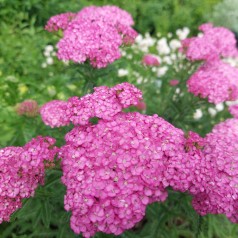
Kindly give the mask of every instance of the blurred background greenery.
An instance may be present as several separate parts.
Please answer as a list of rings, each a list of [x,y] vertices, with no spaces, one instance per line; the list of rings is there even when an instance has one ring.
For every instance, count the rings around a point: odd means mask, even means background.
[[[88,79],[97,78],[95,85],[112,85],[124,81],[128,81],[135,84],[143,90],[147,109],[143,113],[151,114],[156,113],[185,131],[192,130],[204,135],[210,131],[213,125],[230,116],[226,110],[220,110],[213,116],[207,112],[211,105],[187,93],[185,83],[189,76],[188,72],[193,69],[184,58],[179,63],[185,66],[177,72],[169,65],[167,74],[160,77],[140,63],[144,52],[136,52],[130,48],[124,49],[127,56],[122,58],[105,69],[99,70],[88,69],[88,65],[82,66],[68,65],[58,61],[54,54],[56,47],[51,53],[46,50],[47,46],[56,44],[58,37],[45,31],[44,26],[51,16],[68,11],[77,12],[85,6],[94,5],[116,5],[131,13],[135,22],[134,28],[142,35],[149,33],[150,38],[165,37],[170,33],[174,35],[178,29],[185,27],[190,28],[190,36],[198,33],[197,27],[204,22],[211,21],[218,25],[223,25],[237,32],[238,5],[237,0],[158,0],[120,0],[95,0],[91,1],[83,0],[23,0],[0,0],[0,143],[0,147],[22,145],[39,134],[52,136],[57,139],[59,145],[63,144],[63,135],[71,128],[52,129],[44,125],[39,117],[31,118],[17,115],[15,110],[16,104],[28,99],[34,99],[41,105],[53,99],[60,99],[65,100],[73,95],[81,96],[88,92]],[[164,204],[153,204],[147,208],[147,215],[144,221],[131,231],[126,232],[119,237],[170,238],[219,238],[238,237],[238,226],[229,222],[224,216],[216,216],[212,215],[201,217],[195,213],[190,204],[190,196],[171,191],[169,198]],[[69,227],[69,214],[63,210],[63,195],[66,189],[60,182],[61,171],[47,171],[46,185],[38,189],[34,198],[26,200],[22,209],[13,215],[11,223],[0,224],[0,238],[51,237],[80,237],[73,234]],[[177,78],[181,81],[178,87],[169,87],[169,80]],[[203,109],[203,117],[195,120],[193,114],[198,109]],[[125,76],[119,77],[118,73],[121,68],[129,71]],[[138,75],[132,72],[137,72],[145,79],[142,83],[138,83]],[[114,237],[108,235],[98,234],[95,237]],[[150,52],[156,54],[156,49],[152,45]],[[178,92],[182,92],[181,96],[177,96]]]

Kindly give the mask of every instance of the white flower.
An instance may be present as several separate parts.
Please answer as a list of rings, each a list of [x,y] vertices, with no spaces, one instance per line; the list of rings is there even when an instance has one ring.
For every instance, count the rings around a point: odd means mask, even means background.
[[[179,94],[181,90],[179,89],[181,88],[176,88],[175,93],[178,94]]]
[[[225,102],[227,106],[236,105],[238,104],[238,100],[234,101],[227,101]]]
[[[47,64],[46,63],[42,63],[41,66],[42,68],[46,68],[47,66]]]
[[[52,45],[48,45],[45,47],[45,51],[48,52],[52,52],[54,49]]]
[[[168,67],[167,66],[163,66],[163,67],[158,68],[157,72],[157,76],[160,77],[166,74],[166,73],[168,69]]]
[[[172,60],[176,60],[177,59],[177,55],[173,53],[173,54],[170,55],[170,56]]]
[[[122,50],[120,51],[122,56],[126,56],[126,52]]]
[[[214,108],[210,107],[208,109],[209,114],[213,117],[217,114],[217,112]]]
[[[176,32],[177,37],[178,35],[179,40],[182,40],[186,39],[190,31],[189,28],[185,27],[182,29],[178,29]]]
[[[159,32],[155,35],[159,38],[161,37],[161,33]]]
[[[199,32],[197,36],[201,38],[201,36],[202,38],[204,34],[201,32],[200,33]]]
[[[166,56],[163,58],[163,62],[164,62],[170,65],[172,64],[172,61],[170,56]]]
[[[220,104],[216,104],[215,107],[218,112],[221,111],[225,110],[224,109],[224,104],[222,103],[218,103]]]
[[[137,82],[139,84],[141,84],[143,80],[143,78],[142,77],[138,77]]]
[[[162,80],[156,80],[155,82],[158,88],[159,86],[159,89],[162,85]]]
[[[43,55],[46,57],[50,57],[50,52],[48,51],[44,51]]]
[[[46,58],[46,62],[48,65],[52,65],[54,62],[52,57],[48,57]]]
[[[50,96],[55,96],[56,94],[56,90],[54,86],[52,85],[53,86],[48,86],[47,89],[47,91]]]
[[[67,60],[62,60],[63,64],[67,66],[68,66],[70,62]]]
[[[202,118],[203,114],[201,109],[196,109],[196,110],[193,115],[193,118],[197,120],[201,118]]]
[[[171,38],[172,37],[172,33],[170,31],[167,35],[168,38]]]
[[[183,29],[183,33],[185,37],[186,39],[188,35],[189,35],[190,31],[191,30],[187,27],[184,27]]]
[[[118,75],[119,77],[123,77],[127,75],[128,75],[128,70],[124,69],[119,69],[118,71]]]
[[[172,50],[176,50],[181,47],[181,42],[180,41],[176,39],[172,39],[169,43],[170,47]]]
[[[134,49],[138,49],[143,52],[147,53],[149,51],[149,47],[153,46],[154,45],[156,41],[155,39],[151,37],[149,33],[146,33],[144,39],[142,35],[138,35],[135,40],[135,43],[133,47]]]
[[[158,39],[157,46],[158,47],[156,47],[160,55],[161,54],[169,54],[171,50],[170,49],[167,42],[167,39],[163,37],[163,39],[162,37],[159,41]]]

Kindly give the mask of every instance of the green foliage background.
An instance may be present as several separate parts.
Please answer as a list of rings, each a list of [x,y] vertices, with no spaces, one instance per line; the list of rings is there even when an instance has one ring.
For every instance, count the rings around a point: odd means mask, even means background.
[[[66,99],[74,95],[81,96],[88,92],[93,85],[114,85],[123,81],[128,81],[136,84],[136,78],[130,74],[121,78],[117,77],[118,68],[127,68],[129,72],[136,71],[150,79],[149,83],[137,86],[142,89],[147,107],[147,114],[157,113],[176,126],[186,131],[192,130],[204,135],[210,131],[213,125],[230,116],[226,111],[218,113],[214,119],[207,114],[199,121],[194,121],[192,116],[195,109],[200,108],[207,109],[210,105],[204,100],[200,100],[186,92],[187,67],[177,75],[171,67],[167,76],[163,78],[162,88],[159,92],[156,88],[156,79],[144,66],[132,64],[128,59],[123,58],[103,70],[94,70],[86,65],[76,66],[71,64],[68,66],[54,59],[54,65],[44,68],[40,67],[45,59],[43,55],[44,47],[49,44],[55,45],[58,39],[56,35],[52,35],[44,30],[44,25],[51,16],[64,12],[70,11],[75,12],[88,5],[117,5],[131,13],[135,21],[135,29],[141,33],[149,32],[154,35],[158,32],[166,34],[184,26],[188,26],[193,34],[197,32],[197,26],[206,21],[213,7],[220,0],[153,0],[133,0],[129,1],[103,0],[92,1],[82,0],[70,0],[66,1],[52,0],[0,0],[0,139],[0,147],[23,145],[38,134],[56,137],[59,146],[64,143],[63,136],[70,128],[52,129],[44,125],[39,117],[33,118],[19,117],[15,111],[15,105],[27,99],[34,99],[41,105],[48,101],[55,99]],[[126,232],[119,237],[167,238],[219,238],[238,237],[238,226],[229,222],[224,216],[209,215],[204,217],[197,215],[190,205],[191,197],[171,190],[167,201],[162,204],[156,203],[148,206],[145,220],[130,231]],[[63,208],[63,196],[66,188],[60,183],[61,170],[55,169],[47,171],[46,182],[44,186],[38,188],[35,197],[24,201],[23,208],[17,211],[12,217],[10,223],[4,223],[0,225],[0,238],[53,237],[79,237],[70,230],[69,223],[70,214],[65,212]],[[182,79],[180,88],[184,95],[173,101],[169,100],[175,93],[175,88],[169,87],[169,79],[178,77]],[[114,237],[106,234],[98,234],[94,237]],[[137,62],[141,60],[142,55],[135,56]]]

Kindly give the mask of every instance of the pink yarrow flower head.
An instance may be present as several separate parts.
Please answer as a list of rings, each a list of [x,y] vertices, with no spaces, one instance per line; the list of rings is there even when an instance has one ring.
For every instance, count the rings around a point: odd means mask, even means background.
[[[187,82],[188,91],[192,93],[196,96],[199,96],[203,98],[208,98],[208,101],[215,104],[226,101],[238,99],[238,69],[229,65],[229,64],[225,63],[220,60],[216,60],[212,62],[206,62],[191,76]]]
[[[199,166],[197,173],[204,171],[206,174],[206,186],[204,186],[204,191],[196,194],[193,200],[193,205],[198,214],[205,215],[209,213],[216,214],[224,214],[233,222],[238,222],[238,191],[237,187],[238,151],[238,119],[229,119],[221,123],[220,123],[213,128],[212,132],[205,136],[205,145],[203,150],[205,166]]]
[[[44,175],[46,166],[53,163],[54,157],[58,150],[54,145],[55,141],[53,138],[47,137],[42,137],[38,137],[33,139],[24,146],[22,147],[7,147],[0,149],[0,223],[10,220],[10,215],[22,206],[22,202],[21,202],[23,198],[28,198],[34,195],[34,192],[38,185],[44,183]]]
[[[69,125],[70,121],[65,116],[65,112],[67,108],[67,103],[66,101],[58,100],[54,100],[45,104],[41,107],[40,112],[43,122],[47,125],[53,128],[53,127],[57,127]]]
[[[229,111],[232,115],[234,118],[238,119],[238,105],[236,104],[237,105],[233,105],[229,106]]]
[[[146,110],[146,106],[147,107],[145,102],[143,101],[139,101],[137,105],[135,107],[139,110],[143,111]]]
[[[38,103],[34,100],[28,99],[30,100],[25,100],[25,101],[16,105],[16,111],[18,115],[24,115],[28,117],[36,117],[39,113],[39,107]]]
[[[227,29],[223,27],[214,27],[212,24],[208,23],[200,26],[199,29],[204,33],[198,37],[194,37],[185,39],[182,43],[182,51],[184,51],[188,59],[192,61],[201,60],[211,60],[218,59],[221,57],[233,57],[238,56],[238,51],[236,47],[236,41],[234,33]]]
[[[137,34],[130,26],[133,25],[133,21],[129,13],[115,6],[108,6],[100,7],[90,6],[92,7],[87,7],[78,12],[64,30],[64,35],[57,45],[58,51],[57,55],[60,60],[71,60],[77,63],[83,63],[88,60],[93,67],[102,68],[113,62],[121,57],[121,54],[119,48],[122,44],[132,44]]]
[[[89,119],[96,117],[106,120],[112,120],[114,115],[120,112],[125,108],[127,108],[133,105],[136,106],[142,98],[142,92],[133,85],[126,82],[117,85],[111,88],[105,86],[95,87],[94,89],[94,93],[86,95],[80,98],[75,96],[69,99],[68,101],[54,100],[47,103],[42,106],[40,112],[43,122],[47,125],[54,127],[58,127],[67,125],[71,122],[75,125],[86,125],[91,124]]]
[[[142,63],[147,66],[159,66],[160,64],[160,63],[157,58],[156,56],[149,54],[146,55],[145,54],[142,60]]]
[[[63,30],[63,31],[67,29],[69,23],[75,18],[76,14],[75,13],[67,12],[69,13],[64,13],[57,15],[54,16],[49,19],[45,27],[45,30],[52,32],[56,31]]]
[[[68,100],[68,107],[65,116],[75,125],[85,125],[90,124],[89,118],[97,117],[106,120],[113,120],[114,115],[120,112],[125,108],[127,108],[133,105],[137,105],[142,98],[142,92],[133,85],[125,82],[117,85],[111,88],[104,86],[94,88],[94,93],[86,95],[80,98],[73,97]]]
[[[119,112],[109,121],[102,119],[95,125],[80,126],[76,127],[65,136],[66,145],[61,148],[60,153],[62,160],[62,167],[63,173],[62,182],[67,186],[67,191],[64,202],[66,210],[72,212],[70,224],[74,232],[78,234],[82,233],[84,237],[88,237],[92,236],[99,231],[119,235],[124,231],[131,228],[142,219],[145,214],[146,205],[156,201],[164,201],[167,196],[166,187],[169,186],[169,182],[165,175],[170,160],[175,161],[179,159],[178,155],[184,153],[184,149],[185,141],[183,132],[156,115],[152,116],[148,116],[137,113],[129,113]],[[174,175],[171,170],[169,175],[175,179]],[[177,179],[180,180],[181,174],[177,174]]]
[[[179,80],[175,79],[173,79],[169,81],[169,83],[171,86],[175,86],[179,84]]]
[[[203,165],[204,162],[202,150],[204,146],[204,139],[197,134],[193,132],[189,132],[185,137],[183,142],[180,144],[183,146],[183,150],[179,151],[180,152],[172,156],[168,161],[167,169],[164,176],[168,181],[170,186],[175,190],[183,192],[189,192],[192,194],[196,194],[201,191],[204,191],[204,186],[207,186],[204,182],[206,178],[206,173],[202,170],[198,173],[199,168]]]

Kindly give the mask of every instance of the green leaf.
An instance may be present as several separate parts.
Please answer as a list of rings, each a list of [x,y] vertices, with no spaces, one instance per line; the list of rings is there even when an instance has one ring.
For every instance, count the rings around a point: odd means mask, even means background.
[[[41,200],[41,204],[42,206],[41,211],[41,215],[42,221],[45,227],[48,228],[49,228],[50,224],[51,216],[51,209],[50,204],[48,199],[44,199],[46,200]]]

